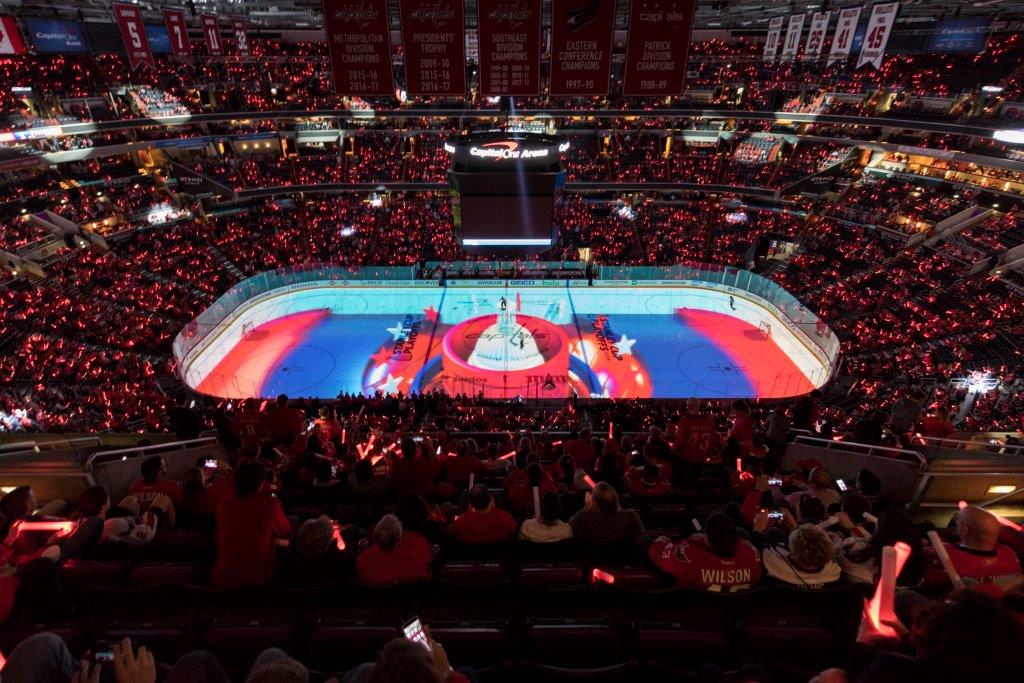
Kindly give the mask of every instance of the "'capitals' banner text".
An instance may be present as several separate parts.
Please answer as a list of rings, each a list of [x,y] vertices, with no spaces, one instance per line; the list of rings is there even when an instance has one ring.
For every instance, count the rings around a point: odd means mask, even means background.
[[[387,0],[323,0],[325,27],[330,53],[336,94],[344,96],[388,96],[394,94],[394,87],[389,29]]]
[[[485,96],[524,95],[537,95],[540,91],[540,64],[541,0],[478,0],[480,83],[481,94]]]
[[[406,88],[409,95],[437,95],[464,96],[466,90],[464,56],[464,25],[463,0],[399,0],[405,61]]]
[[[695,0],[631,0],[629,26],[623,84],[623,94],[631,96],[677,96],[682,94],[695,6]]]

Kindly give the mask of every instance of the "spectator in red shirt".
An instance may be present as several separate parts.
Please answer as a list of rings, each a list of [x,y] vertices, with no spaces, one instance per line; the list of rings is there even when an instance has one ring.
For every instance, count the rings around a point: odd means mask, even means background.
[[[942,439],[955,432],[955,428],[950,419],[950,411],[944,407],[937,408],[933,415],[928,416],[921,420],[920,427],[920,431],[923,436]]]
[[[129,488],[128,495],[135,497],[138,502],[140,515],[145,513],[156,498],[161,495],[167,495],[175,505],[181,500],[181,487],[176,481],[166,479],[167,470],[165,460],[160,456],[152,456],[143,461],[141,468],[142,479],[134,482]]]
[[[469,508],[464,514],[457,516],[449,527],[449,534],[456,542],[466,544],[480,544],[495,543],[507,540],[516,532],[518,526],[511,514],[497,508],[487,487],[478,483],[469,491]]]
[[[457,485],[467,485],[472,474],[478,477],[483,470],[483,465],[478,456],[476,442],[471,439],[463,439],[456,442],[454,455],[446,458],[443,462],[444,480],[449,483]]]
[[[709,461],[719,450],[719,441],[714,418],[710,416],[701,414],[701,405],[699,399],[691,398],[686,401],[686,413],[677,421],[673,447],[674,451],[680,459],[687,463],[696,464],[703,464]]]
[[[661,536],[650,546],[649,555],[656,567],[676,577],[678,587],[720,592],[732,592],[748,589],[760,581],[762,567],[758,551],[749,541],[738,537],[735,525],[726,514],[715,513],[707,518],[704,534],[695,534],[683,541],[673,543],[668,537]]]
[[[306,416],[303,411],[289,406],[288,395],[282,394],[277,397],[274,407],[264,414],[264,421],[271,437],[276,441],[284,441],[301,433],[305,429]]]
[[[741,456],[745,456],[749,454],[753,446],[754,434],[754,425],[749,405],[745,401],[739,400],[735,400],[731,405],[733,416],[733,422],[727,436],[735,439],[739,446]]]
[[[998,596],[1002,594],[1005,587],[1020,580],[1022,572],[1020,561],[1012,549],[998,542],[1001,525],[994,515],[979,507],[969,506],[958,511],[956,518],[956,528],[960,539],[958,544],[945,543],[946,548],[955,569],[969,586],[973,583],[982,584],[981,589]]]
[[[521,516],[526,516],[533,511],[533,487],[539,487],[541,497],[548,491],[557,492],[558,488],[553,479],[543,469],[540,464],[535,462],[530,464],[525,470],[517,470],[508,477],[504,485],[508,507],[515,513]]]
[[[415,532],[403,532],[402,524],[395,515],[388,514],[382,517],[373,530],[373,544],[362,552],[356,560],[356,574],[359,582],[371,586],[385,586],[406,584],[430,579],[433,556],[431,545],[425,537]]]
[[[592,436],[590,430],[584,430],[581,432],[574,431],[570,433],[570,439],[564,445],[564,452],[572,457],[577,467],[589,471],[592,469],[595,457],[595,450],[591,440]]]
[[[266,582],[273,576],[275,559],[274,539],[288,536],[291,527],[278,498],[261,490],[265,479],[265,470],[258,461],[246,460],[235,469],[235,496],[222,502],[216,512],[218,557],[211,574],[211,582],[216,588]]]
[[[635,468],[630,471],[629,491],[631,495],[642,497],[658,497],[668,494],[671,490],[671,484],[664,476],[661,469],[657,464],[649,462],[641,468]]]
[[[322,439],[326,441],[333,441],[341,437],[344,428],[342,424],[333,414],[329,406],[320,408],[318,416],[314,423],[320,434]]]
[[[416,442],[410,437],[403,437],[401,441],[400,455],[392,456],[390,464],[390,477],[394,491],[399,495],[410,492],[427,497],[431,496],[434,492],[441,468],[441,462],[435,457],[429,456],[425,453],[417,455],[418,448]]]

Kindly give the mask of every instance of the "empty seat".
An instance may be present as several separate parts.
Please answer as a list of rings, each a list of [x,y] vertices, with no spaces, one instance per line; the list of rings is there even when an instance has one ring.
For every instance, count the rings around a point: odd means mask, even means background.
[[[596,569],[614,578],[611,585],[604,581],[595,581],[600,585],[624,591],[651,591],[672,588],[674,583],[663,574],[645,567],[624,565],[626,566],[602,566]],[[593,581],[593,572],[590,577]]]
[[[586,669],[620,664],[623,660],[621,638],[610,624],[598,622],[577,622],[569,620],[535,620],[528,623],[524,658],[537,664],[561,667]]]
[[[431,637],[442,644],[454,667],[466,666],[479,669],[498,666],[510,659],[510,650],[508,632],[504,625],[498,624],[436,623],[430,623]]]
[[[530,564],[522,566],[518,580],[521,585],[536,588],[553,590],[580,587],[584,585],[583,573],[580,567],[574,564]]]
[[[271,647],[278,647],[291,652],[293,628],[290,623],[282,621],[240,620],[236,622],[215,622],[203,633],[200,646],[214,654],[232,678],[243,678],[261,652]]]
[[[184,583],[195,584],[204,582],[206,575],[206,566],[196,563],[145,563],[133,567],[130,573],[130,582],[132,586],[141,587],[169,583]]]
[[[123,561],[87,560],[69,560],[62,565],[60,571],[60,578],[67,586],[80,587],[98,585],[115,587],[120,586],[126,586],[128,581],[128,563]]]
[[[468,587],[489,587],[501,585],[505,582],[504,566],[501,562],[491,561],[449,561],[442,566],[438,574],[438,578],[441,582],[451,584]]]
[[[728,661],[729,645],[728,634],[723,626],[712,621],[690,622],[642,623],[636,626],[636,649],[638,659],[643,663],[657,662],[674,668],[697,669],[706,663],[724,664]]]
[[[385,644],[394,638],[401,635],[397,627],[385,625],[375,625],[360,623],[342,623],[322,622],[314,625],[308,641],[308,663],[311,667],[330,672],[344,671],[364,662],[372,662]]]

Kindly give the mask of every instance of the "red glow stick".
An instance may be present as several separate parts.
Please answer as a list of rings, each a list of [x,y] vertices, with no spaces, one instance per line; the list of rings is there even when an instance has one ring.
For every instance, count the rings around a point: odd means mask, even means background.
[[[341,443],[344,444],[346,443],[346,438],[347,434],[346,432],[346,428],[343,428],[341,436]]]
[[[874,594],[868,603],[867,612],[876,631],[883,636],[893,638],[898,637],[897,632],[890,626],[882,621],[890,622],[895,620],[894,600],[896,585],[896,580],[911,552],[911,548],[905,542],[898,542],[893,546],[884,546],[882,553],[882,561],[880,577]]]
[[[436,450],[436,455],[439,456],[441,455],[442,447],[439,445]]]
[[[932,530],[926,534],[933,547],[939,560],[950,579],[955,589],[963,588],[964,584],[962,579],[955,568],[943,542],[936,531]]]
[[[601,581],[610,585],[615,583],[615,579],[614,575],[597,568],[592,570],[592,581],[595,583]]]
[[[388,453],[394,451],[398,444],[396,441],[389,446],[385,449],[385,453]]]
[[[75,529],[75,522],[67,520],[54,520],[50,521],[20,521],[14,523],[19,536],[22,532],[36,531],[57,532],[69,533]]]
[[[584,475],[583,479],[585,483],[589,486],[590,489],[594,489],[596,485],[593,479],[588,475]]]
[[[375,440],[377,436],[378,435],[374,432],[375,433],[371,433],[370,438],[367,444],[367,450],[371,449]]]
[[[742,460],[743,459],[738,457],[736,460],[736,466],[737,472],[742,473],[743,471]]]
[[[516,453],[517,452],[513,451],[501,456],[500,457],[501,460],[508,460],[514,457]]]
[[[614,423],[610,421],[608,431],[608,438],[609,440],[613,439],[614,429]]]
[[[332,537],[335,542],[337,549],[341,551],[345,550],[346,546],[345,542],[341,534],[340,527],[337,522],[332,522],[333,532]]]
[[[1020,525],[1004,517],[986,510],[990,514],[992,514],[1001,525],[1006,526],[1019,532],[1024,528]],[[961,500],[958,504],[959,509],[963,509],[969,506],[968,501]]]
[[[380,455],[374,456],[371,460],[371,465],[374,466],[384,458],[384,455]]]
[[[563,442],[560,440],[552,443],[552,446],[557,446],[562,444]]]
[[[540,519],[540,496],[539,487],[534,486],[532,490],[533,496],[534,508],[535,514],[535,518]]]
[[[366,457],[366,453],[362,444],[357,444],[356,447],[359,457],[360,460],[365,458]]]

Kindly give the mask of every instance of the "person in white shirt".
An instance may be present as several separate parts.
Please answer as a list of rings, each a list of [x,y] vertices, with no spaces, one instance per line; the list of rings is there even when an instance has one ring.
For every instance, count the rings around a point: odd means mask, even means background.
[[[841,579],[842,571],[836,560],[836,550],[826,533],[815,525],[805,524],[796,528],[790,535],[788,541],[788,548],[768,548],[763,551],[762,558],[767,575],[798,588],[818,589]]]
[[[538,543],[549,543],[567,540],[572,537],[572,527],[560,519],[561,511],[559,495],[553,491],[548,491],[541,497],[539,517],[526,520],[521,526],[519,536],[521,540]]]

